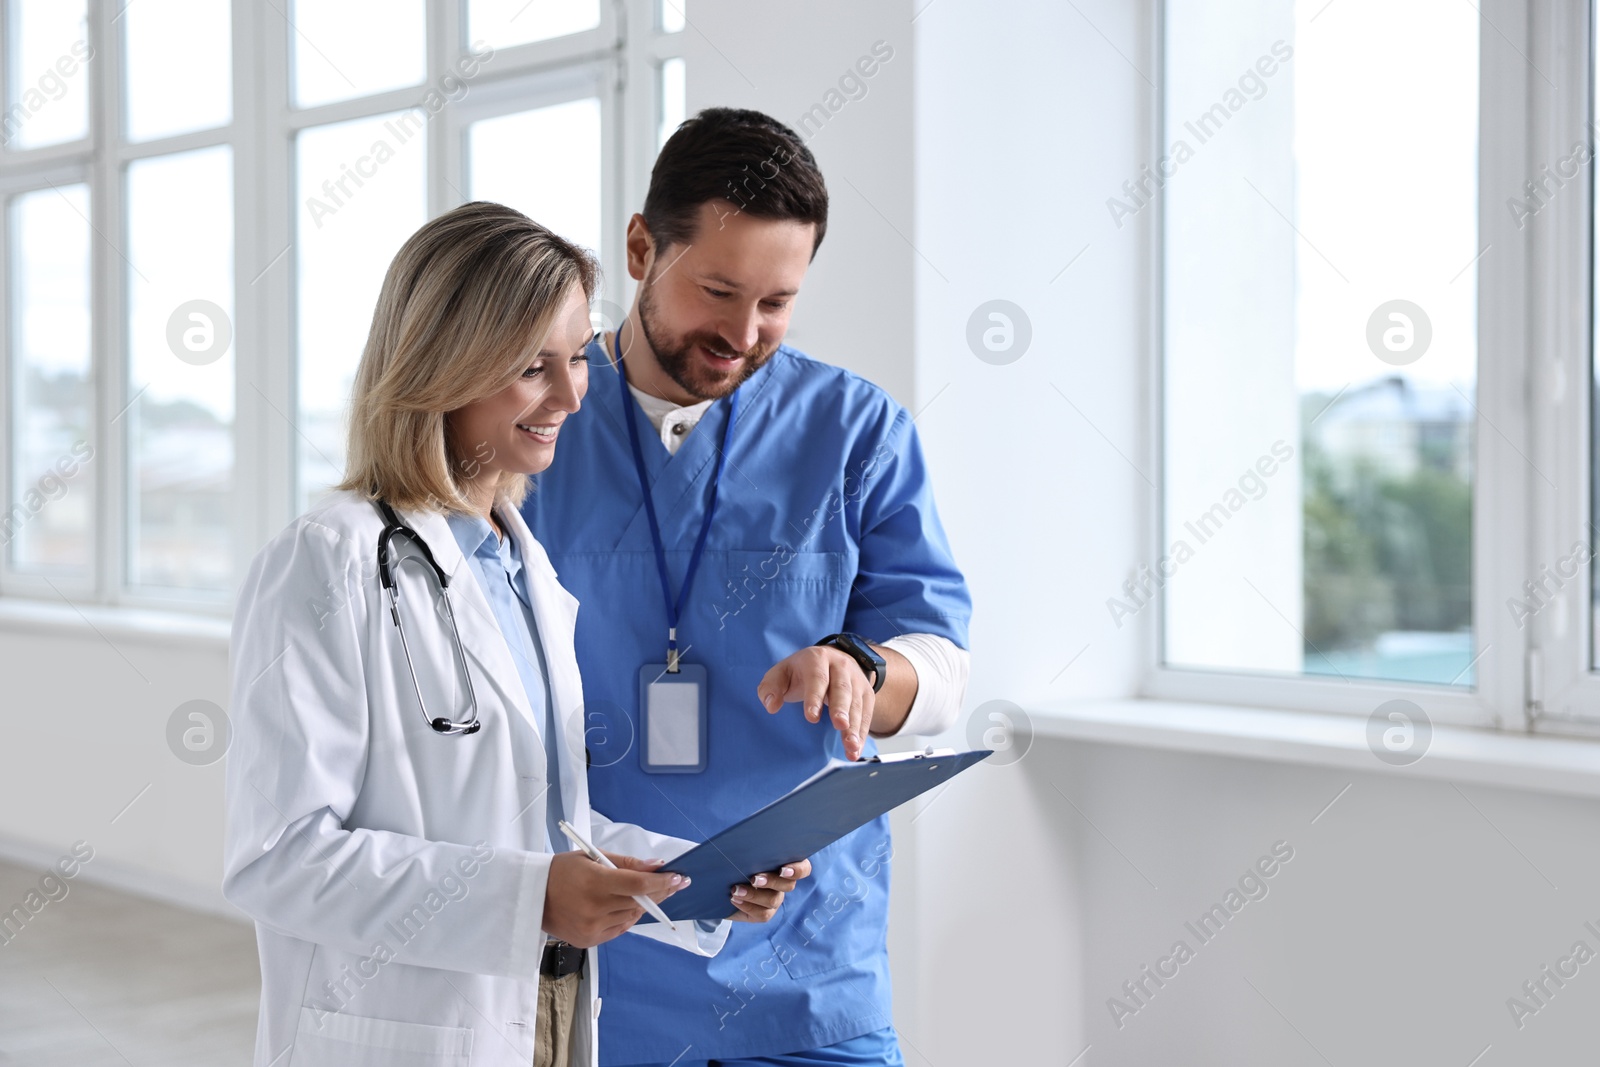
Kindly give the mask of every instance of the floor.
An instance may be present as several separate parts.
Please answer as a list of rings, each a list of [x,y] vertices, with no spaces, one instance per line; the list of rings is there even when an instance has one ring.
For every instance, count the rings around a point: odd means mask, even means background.
[[[250,1064],[260,992],[254,931],[248,926],[88,884],[80,880],[67,881],[68,895],[46,905],[15,935],[0,927],[0,969],[0,1064],[4,1067],[113,1067],[226,1067]],[[0,913],[7,912],[38,887],[43,872],[0,862]]]

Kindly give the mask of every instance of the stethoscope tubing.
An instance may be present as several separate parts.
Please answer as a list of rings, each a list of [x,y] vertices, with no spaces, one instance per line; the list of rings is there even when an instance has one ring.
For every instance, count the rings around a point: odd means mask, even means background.
[[[449,597],[449,576],[437,562],[427,544],[414,529],[404,522],[387,502],[380,500],[375,502],[386,523],[379,537],[377,554],[380,584],[388,596],[391,618],[399,635],[408,671],[421,712],[431,729],[443,735],[471,735],[481,729],[477,700],[463,643]],[[397,537],[405,537],[420,549],[424,561],[434,576],[454,644],[455,660],[460,663],[468,694],[472,715],[470,721],[456,721],[446,717],[431,717],[428,713],[399,609],[399,595],[391,564],[392,541]],[[402,564],[413,557],[399,557],[396,562]]]

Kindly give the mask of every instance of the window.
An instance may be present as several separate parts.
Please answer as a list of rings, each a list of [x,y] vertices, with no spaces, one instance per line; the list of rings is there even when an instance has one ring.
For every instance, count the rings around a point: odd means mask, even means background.
[[[8,414],[0,443],[6,510],[0,517],[0,595],[222,613],[253,551],[342,476],[348,397],[385,267],[403,240],[428,218],[472,197],[509,202],[601,256],[611,301],[622,300],[620,213],[648,173],[663,116],[681,114],[684,82],[678,40],[655,0],[528,5],[520,0],[305,0],[272,6],[203,0],[124,5],[76,0],[0,0],[4,109],[0,121],[0,316],[7,338],[0,395]]]
[[[426,4],[421,0],[301,0],[292,5],[291,45],[292,97],[295,107],[306,108],[421,85],[428,73],[426,54]]]
[[[88,89],[82,66],[91,56],[86,30],[87,10],[85,0],[9,0],[4,11],[6,33],[10,46],[4,58],[7,63],[5,133],[7,147],[23,149],[77,142],[88,136]]]
[[[94,432],[89,327],[89,236],[87,188],[81,183],[20,194],[11,201],[12,327],[13,387],[19,420],[14,424],[11,509],[4,528],[10,547],[9,566],[20,570],[63,577],[78,586],[84,583],[91,569]]]
[[[687,24],[686,12],[687,0],[659,0],[659,6],[657,12],[658,27],[665,33],[674,33],[682,31]]]
[[[227,125],[232,119],[230,6],[210,0],[167,0],[163,4],[124,7],[118,20],[124,23],[126,75],[125,105],[127,139],[134,143]]]
[[[514,206],[585,247],[599,248],[602,219],[600,196],[602,119],[599,97],[584,96],[572,101],[475,120],[468,128],[468,169],[471,194],[475,199],[491,199]],[[542,166],[534,157],[537,145],[555,146],[562,162],[559,166]]]
[[[661,89],[660,93],[661,115],[658,143],[662,146],[687,116],[685,61],[681,58],[669,58],[660,65]]]
[[[1454,8],[1376,0],[1275,0],[1245,22],[1209,3],[1166,4],[1159,144],[1111,209],[1128,218],[1148,210],[1159,217],[1160,489],[1156,543],[1113,611],[1129,618],[1150,604],[1154,655],[1145,690],[1156,695],[1365,712],[1402,693],[1437,718],[1481,724],[1521,722],[1525,640],[1503,606],[1530,530],[1515,502],[1541,474],[1526,461],[1528,410],[1516,398],[1526,348],[1504,332],[1521,319],[1526,240],[1505,217],[1504,194],[1525,181],[1515,107],[1543,72],[1487,25],[1527,21],[1509,2]]]
[[[592,29],[601,24],[600,0],[565,0],[558,4],[530,4],[525,0],[468,0],[469,39],[484,41],[496,49],[547,40]]]
[[[233,318],[232,161],[229,145],[134,160],[126,169],[128,346],[130,405],[124,416],[128,456],[126,576],[130,586],[207,591],[227,590],[230,577],[231,484],[234,478],[233,445],[234,369],[231,322]]]
[[[373,308],[387,265],[406,237],[427,219],[426,131],[414,111],[389,113],[307,128],[296,137],[296,310],[298,371],[298,462],[300,506],[302,510],[341,478],[344,467],[345,410],[371,317],[351,313],[352,308]],[[391,151],[380,165],[370,150],[380,144]],[[364,181],[356,168],[374,172]]]

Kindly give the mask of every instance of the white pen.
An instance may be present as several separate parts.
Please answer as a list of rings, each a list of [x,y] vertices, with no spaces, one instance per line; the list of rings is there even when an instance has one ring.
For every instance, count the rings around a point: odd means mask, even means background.
[[[558,828],[571,842],[591,859],[610,869],[618,869],[606,855],[584,839],[566,820],[558,820]],[[672,931],[676,933],[676,926],[655,901],[643,895],[635,895],[631,898],[647,912]]]

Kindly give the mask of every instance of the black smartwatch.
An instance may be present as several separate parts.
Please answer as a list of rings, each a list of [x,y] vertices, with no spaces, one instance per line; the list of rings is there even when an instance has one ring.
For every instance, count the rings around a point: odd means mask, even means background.
[[[831,635],[816,642],[817,646],[832,647],[844,652],[853,658],[868,677],[872,679],[874,692],[880,692],[885,682],[886,670],[886,660],[872,649],[866,639],[857,634],[844,632]]]

